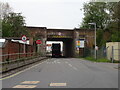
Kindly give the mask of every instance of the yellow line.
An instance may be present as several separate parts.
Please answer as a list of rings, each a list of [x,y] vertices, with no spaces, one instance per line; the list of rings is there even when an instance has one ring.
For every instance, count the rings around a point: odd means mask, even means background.
[[[0,80],[4,80],[15,76],[21,73],[26,71],[39,65],[47,61],[44,61],[44,62],[37,64],[31,67],[19,72],[9,76],[4,78],[1,78]]]

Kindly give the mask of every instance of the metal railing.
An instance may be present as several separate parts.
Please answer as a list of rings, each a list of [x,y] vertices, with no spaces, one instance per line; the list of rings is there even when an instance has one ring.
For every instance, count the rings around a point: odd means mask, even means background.
[[[96,59],[107,58],[106,53],[106,48],[99,48],[99,50],[96,50]],[[85,48],[84,51],[84,57],[94,57],[94,52],[95,54],[94,49]]]
[[[0,56],[2,60],[0,60],[1,61],[5,61],[18,59],[25,57],[28,57],[33,56],[37,53],[33,52],[35,53],[18,53],[6,54],[0,55]]]
[[[8,58],[3,61],[0,62],[0,73],[8,71],[16,68],[24,66],[28,64],[33,63],[41,59],[42,58],[44,58],[43,55],[42,55],[39,53],[34,52],[32,53],[18,53],[8,54],[0,55],[0,59],[1,57],[2,59],[6,57],[9,57],[9,60]],[[17,55],[18,58],[12,58],[15,56],[16,57]]]

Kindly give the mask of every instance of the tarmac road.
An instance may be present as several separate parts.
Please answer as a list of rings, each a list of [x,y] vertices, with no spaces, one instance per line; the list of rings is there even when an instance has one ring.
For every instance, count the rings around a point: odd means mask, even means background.
[[[35,65],[34,66],[24,70],[13,75],[2,79],[2,87],[5,88],[118,88],[118,69],[114,68],[117,67],[117,64],[107,63],[96,63],[84,60],[73,58],[51,58]]]

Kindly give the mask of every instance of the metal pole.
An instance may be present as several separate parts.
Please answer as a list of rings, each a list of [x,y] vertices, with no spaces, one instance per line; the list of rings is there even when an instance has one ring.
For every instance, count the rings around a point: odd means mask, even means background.
[[[24,54],[25,52],[25,41],[24,43]]]
[[[112,64],[114,61],[114,47],[112,45]]]
[[[94,24],[95,26],[95,60],[96,58],[96,23]]]

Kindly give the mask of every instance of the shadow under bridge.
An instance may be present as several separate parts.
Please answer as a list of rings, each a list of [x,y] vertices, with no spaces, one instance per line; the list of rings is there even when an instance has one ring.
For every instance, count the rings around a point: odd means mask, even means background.
[[[74,47],[75,47],[74,44],[74,39],[70,38],[47,38],[47,41],[62,41],[63,43],[63,48],[62,46],[63,50],[62,53],[63,51],[63,57],[74,57],[75,50]]]

